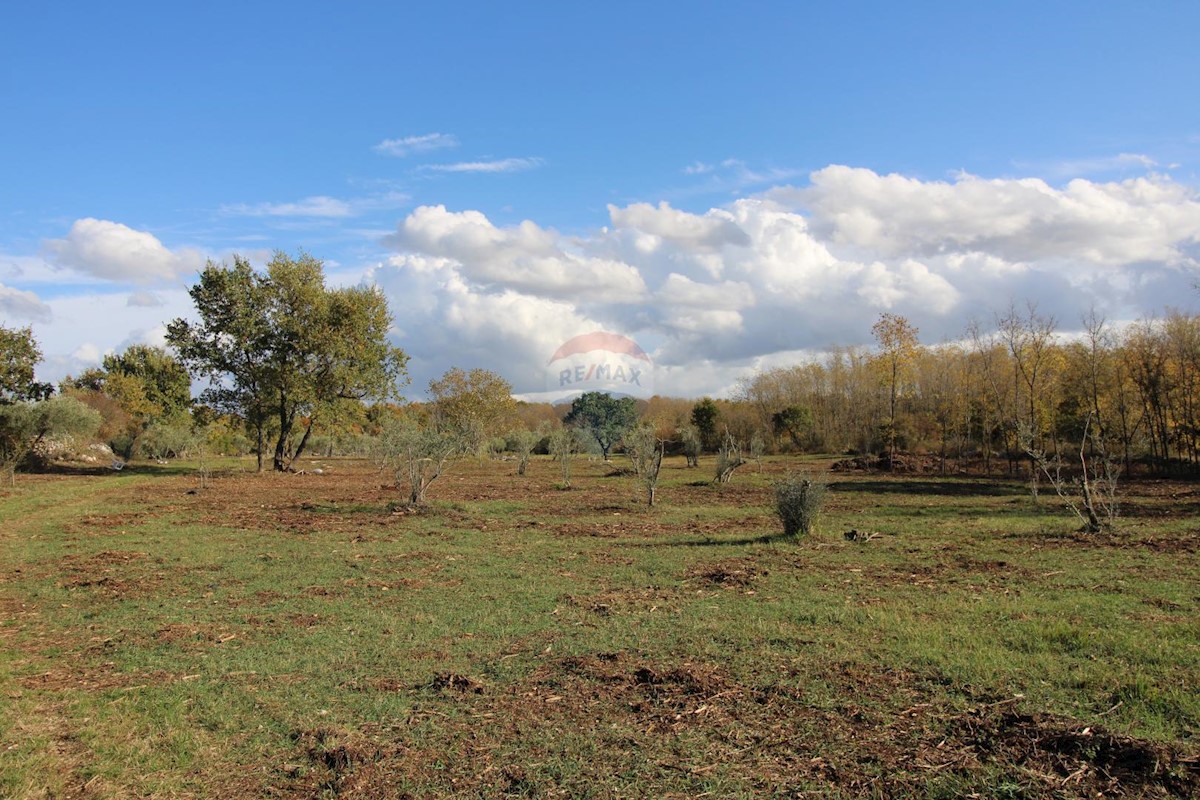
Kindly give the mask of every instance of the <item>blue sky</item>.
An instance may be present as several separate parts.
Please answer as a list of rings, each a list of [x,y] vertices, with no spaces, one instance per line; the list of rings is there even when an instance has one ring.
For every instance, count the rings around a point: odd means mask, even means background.
[[[416,388],[451,366],[494,368],[525,393],[539,390],[547,355],[568,336],[602,328],[633,336],[657,359],[661,390],[676,394],[723,393],[756,368],[791,362],[834,344],[865,343],[879,312],[905,313],[935,343],[1013,302],[1035,301],[1069,330],[1089,304],[1122,321],[1174,306],[1195,309],[1200,230],[1200,104],[1195,103],[1200,5],[1193,3],[444,3],[414,8],[392,3],[130,3],[17,5],[3,11],[0,49],[0,324],[33,326],[47,356],[41,375],[56,380],[136,341],[160,341],[162,322],[189,312],[186,288],[205,261],[241,253],[262,264],[274,249],[305,249],[327,261],[331,282],[379,284],[393,302],[397,342],[412,353]]]

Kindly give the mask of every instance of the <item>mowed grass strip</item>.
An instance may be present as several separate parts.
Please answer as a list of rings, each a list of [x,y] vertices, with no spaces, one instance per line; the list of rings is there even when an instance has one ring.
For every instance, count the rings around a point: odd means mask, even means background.
[[[664,464],[659,507],[646,509],[640,484],[611,465],[580,459],[569,490],[557,489],[557,464],[536,460],[524,479],[506,462],[464,461],[433,486],[428,510],[408,512],[392,477],[363,462],[326,460],[321,475],[252,475],[228,465],[203,487],[193,471],[133,467],[116,475],[23,476],[1,499],[0,796],[229,796],[764,796],[815,791],[830,796],[1095,796],[1184,796],[1194,788],[1199,676],[1197,525],[1177,510],[1192,497],[1186,484],[1133,486],[1124,527],[1117,534],[1082,538],[1053,497],[1034,504],[1019,482],[836,474],[819,533],[796,544],[781,540],[770,506],[772,481],[812,460],[775,459],[739,470],[730,486],[708,486],[711,465]]]

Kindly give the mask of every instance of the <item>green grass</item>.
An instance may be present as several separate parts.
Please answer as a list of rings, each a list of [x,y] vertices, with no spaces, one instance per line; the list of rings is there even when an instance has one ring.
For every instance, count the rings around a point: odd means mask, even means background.
[[[742,469],[728,487],[696,485],[709,471],[664,467],[660,507],[646,509],[634,478],[608,477],[606,464],[579,461],[570,491],[555,491],[556,465],[536,460],[523,480],[507,464],[463,463],[433,486],[426,514],[392,513],[399,491],[366,466],[335,463],[329,476],[255,476],[229,470],[203,491],[190,470],[131,469],[116,476],[24,476],[0,500],[0,693],[0,796],[155,796],[333,795],[339,792],[426,796],[759,796],[811,790],[845,798],[883,790],[927,796],[1053,796],[1011,762],[986,760],[965,742],[962,766],[943,774],[912,767],[971,712],[1009,702],[1024,713],[1091,725],[1191,753],[1200,721],[1196,526],[1160,515],[1155,497],[1140,498],[1125,533],[1095,541],[1072,538],[1072,519],[1045,500],[1036,507],[1015,483],[933,478],[835,477],[819,532],[795,544],[778,539],[769,486],[793,464],[780,459]],[[879,534],[864,544],[841,537],[850,528]],[[870,731],[899,745],[860,744]]]

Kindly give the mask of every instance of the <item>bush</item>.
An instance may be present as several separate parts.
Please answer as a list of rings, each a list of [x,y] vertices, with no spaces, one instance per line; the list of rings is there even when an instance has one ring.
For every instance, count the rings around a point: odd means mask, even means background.
[[[134,444],[133,451],[135,455],[156,460],[187,457],[200,446],[202,436],[193,430],[190,418],[185,415],[172,419],[153,422],[143,431]]]
[[[254,452],[254,444],[241,428],[228,418],[220,418],[211,422],[203,428],[204,441],[203,446],[214,455],[231,456],[242,456]]]
[[[735,470],[746,463],[746,459],[743,457],[740,443],[727,430],[723,441],[718,450],[718,456],[716,468],[716,473],[713,483],[724,484],[729,482]]]
[[[8,473],[10,485],[14,480],[15,469],[28,458],[37,461],[39,455],[50,456],[56,451],[47,442],[68,442],[70,446],[90,440],[102,424],[100,414],[83,403],[71,397],[58,396],[47,400],[35,402],[0,403],[0,473]]]
[[[784,535],[793,539],[808,535],[815,529],[822,507],[827,489],[827,483],[823,477],[811,475],[790,476],[775,485],[777,505],[777,512],[784,526]]]

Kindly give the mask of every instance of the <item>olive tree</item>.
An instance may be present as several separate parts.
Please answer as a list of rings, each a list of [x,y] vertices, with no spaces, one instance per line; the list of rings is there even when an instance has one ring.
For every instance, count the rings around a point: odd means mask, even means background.
[[[542,441],[547,438],[550,430],[548,424],[544,422],[539,424],[534,431],[527,428],[519,428],[511,431],[505,436],[507,449],[517,455],[518,463],[517,473],[520,477],[525,475],[533,452]]]
[[[564,425],[552,431],[549,437],[550,452],[559,463],[561,475],[561,488],[570,489],[571,466],[573,457],[579,450],[578,431],[569,425]]]
[[[659,439],[652,424],[642,424],[628,432],[623,439],[624,449],[632,464],[637,478],[646,486],[649,506],[655,505],[657,486],[666,443]]]
[[[464,452],[466,441],[454,431],[441,430],[430,424],[421,424],[409,417],[390,422],[382,433],[380,442],[384,463],[395,471],[398,482],[408,484],[408,505],[418,507],[426,504],[426,493],[430,485],[443,474],[450,460]]]
[[[741,445],[727,429],[718,450],[718,458],[713,483],[724,484],[730,481],[735,470],[747,463],[747,459],[744,457]]]
[[[699,458],[703,449],[703,441],[699,430],[694,424],[686,423],[679,426],[678,431],[688,468],[699,467]]]
[[[46,400],[0,403],[0,471],[7,474],[11,486],[15,481],[15,470],[23,462],[47,439],[69,437],[85,440],[93,436],[100,426],[100,414],[73,397],[57,396]]]
[[[46,438],[69,436],[87,438],[93,436],[100,424],[98,414],[73,398],[59,397],[50,398],[53,386],[35,381],[35,367],[41,359],[41,351],[30,328],[12,329],[0,326],[0,473],[7,474],[10,485],[15,482],[15,471]]]

